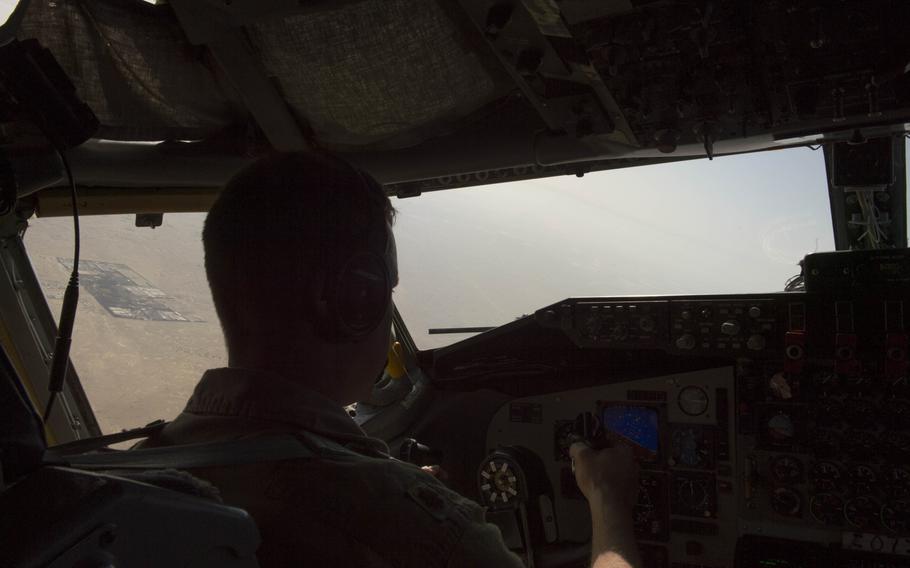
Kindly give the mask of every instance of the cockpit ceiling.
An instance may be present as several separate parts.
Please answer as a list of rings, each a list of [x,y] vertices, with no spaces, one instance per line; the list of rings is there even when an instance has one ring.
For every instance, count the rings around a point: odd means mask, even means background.
[[[149,153],[164,160],[216,154],[247,158],[268,148],[322,147],[341,152],[402,193],[700,157],[847,138],[859,128],[866,137],[902,131],[910,120],[910,37],[902,27],[910,18],[910,3],[900,0],[806,0],[779,2],[740,0],[437,0],[347,0],[342,2],[273,0],[174,0],[157,6],[137,0],[31,2],[19,36],[36,38],[52,51],[103,125],[97,137],[113,141],[166,140],[172,145]],[[117,153],[93,154],[74,155],[74,168],[88,185],[143,185],[111,172],[110,184],[93,164],[102,162],[114,173]],[[213,186],[231,172],[224,168],[209,175]],[[162,173],[149,185],[172,187]]]
[[[247,45],[299,121],[321,145],[336,148],[384,148],[408,146],[442,133],[513,89],[511,84],[479,40],[471,43],[464,16],[446,7],[452,3],[420,0],[373,0],[326,5],[321,10],[258,19],[244,28]],[[99,0],[95,1],[31,2],[19,37],[34,37],[53,52],[103,125],[98,137],[116,140],[206,139],[228,131],[242,132],[254,124],[231,79],[211,57],[205,47],[192,45],[169,5],[150,5],[140,1]]]

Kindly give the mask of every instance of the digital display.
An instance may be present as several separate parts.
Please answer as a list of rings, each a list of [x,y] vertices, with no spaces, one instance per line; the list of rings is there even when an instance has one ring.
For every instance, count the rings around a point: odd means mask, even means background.
[[[657,454],[659,447],[659,419],[657,410],[649,407],[622,405],[610,405],[602,408],[601,423],[604,429],[628,442],[653,454]]]

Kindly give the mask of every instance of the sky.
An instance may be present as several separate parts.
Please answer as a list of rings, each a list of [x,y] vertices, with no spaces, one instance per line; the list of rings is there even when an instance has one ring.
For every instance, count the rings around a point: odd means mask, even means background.
[[[426,336],[427,328],[499,325],[571,296],[607,296],[706,293],[741,293],[781,291],[787,278],[799,272],[797,262],[807,253],[834,249],[822,151],[802,148],[594,173],[579,178],[568,176],[424,194],[420,197],[394,200],[398,213],[396,225],[401,279],[394,298],[420,347],[441,346],[465,336]]]

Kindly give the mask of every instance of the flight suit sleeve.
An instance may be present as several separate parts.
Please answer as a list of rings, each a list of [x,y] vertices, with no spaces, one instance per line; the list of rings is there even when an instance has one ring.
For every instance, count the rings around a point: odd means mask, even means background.
[[[465,528],[462,538],[450,557],[448,566],[450,568],[485,567],[524,568],[524,564],[517,555],[508,549],[503,540],[499,529],[495,524],[484,522],[475,522]]]

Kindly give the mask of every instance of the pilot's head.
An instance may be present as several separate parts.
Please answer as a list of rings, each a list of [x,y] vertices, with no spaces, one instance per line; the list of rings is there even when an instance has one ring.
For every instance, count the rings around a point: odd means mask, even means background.
[[[288,378],[304,381],[341,403],[348,403],[368,393],[373,381],[384,364],[390,340],[390,294],[397,281],[397,260],[391,227],[395,212],[381,187],[369,175],[336,158],[316,153],[280,153],[259,160],[232,177],[207,215],[203,233],[206,272],[226,341],[230,365],[276,371]]]

